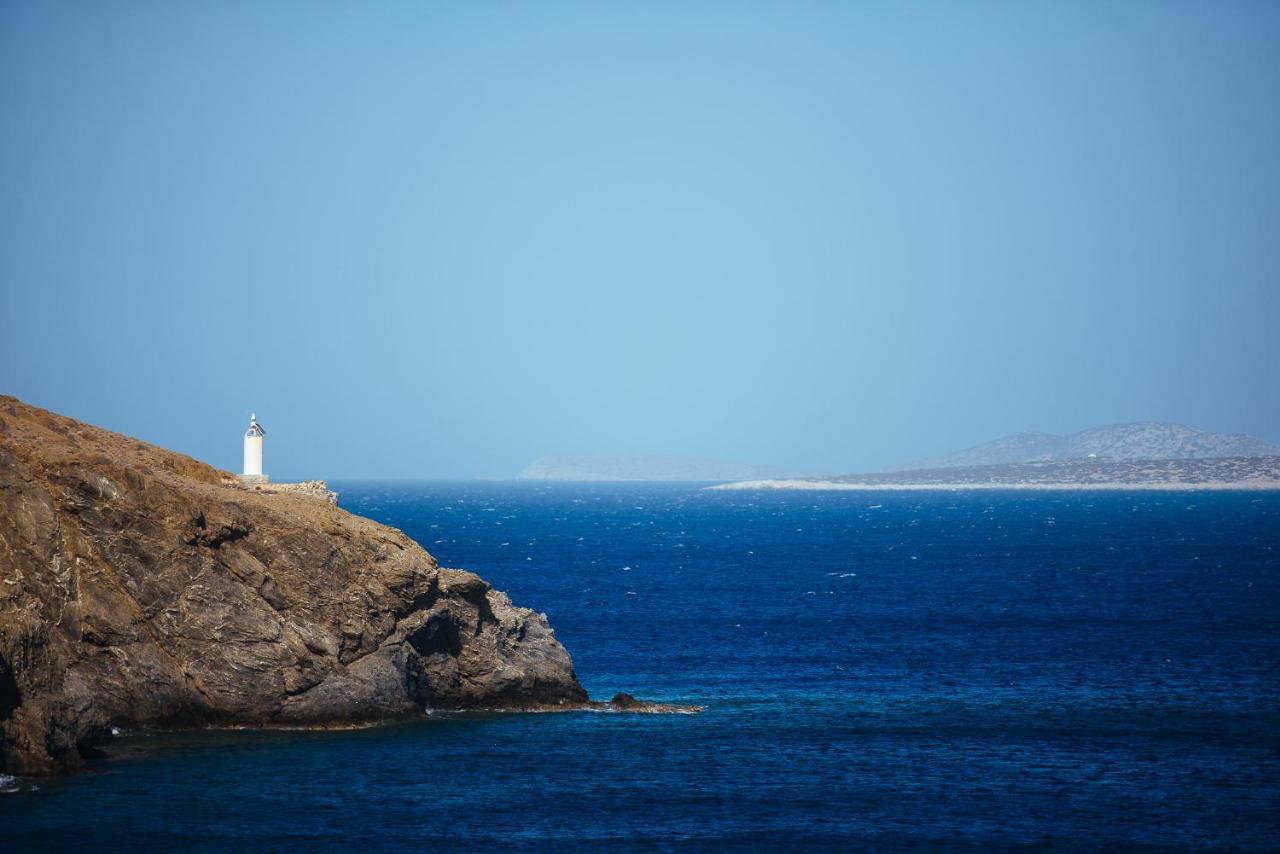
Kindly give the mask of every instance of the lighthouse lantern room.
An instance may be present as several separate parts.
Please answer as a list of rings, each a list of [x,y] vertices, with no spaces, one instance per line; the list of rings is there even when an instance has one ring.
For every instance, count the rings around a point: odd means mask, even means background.
[[[256,419],[256,414],[251,414],[251,419],[249,427],[244,436],[243,457],[243,471],[240,476],[240,480],[247,483],[264,483],[268,481],[267,476],[263,474],[263,441],[265,432]]]

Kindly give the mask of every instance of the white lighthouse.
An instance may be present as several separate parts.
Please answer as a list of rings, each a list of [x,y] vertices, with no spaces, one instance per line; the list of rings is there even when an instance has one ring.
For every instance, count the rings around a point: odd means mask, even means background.
[[[243,471],[240,476],[240,480],[247,483],[264,483],[268,481],[267,476],[263,474],[263,443],[265,432],[256,419],[256,414],[251,414],[251,419],[249,427],[244,436],[243,455]]]

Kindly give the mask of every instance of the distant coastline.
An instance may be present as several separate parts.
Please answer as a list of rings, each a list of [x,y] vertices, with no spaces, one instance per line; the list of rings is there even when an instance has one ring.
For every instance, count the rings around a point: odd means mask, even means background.
[[[1258,437],[1239,433],[1218,433],[1180,424],[1148,421],[1095,427],[1067,435],[1027,432],[1010,435],[983,444],[900,468],[916,470],[1038,462],[1062,462],[1075,460],[1098,459],[1114,461],[1231,458],[1260,458],[1280,455],[1280,446]]]
[[[740,480],[708,488],[720,490],[848,490],[852,491],[907,490],[1009,490],[1204,491],[1280,491],[1280,455],[1202,459],[1158,459],[1154,460],[1092,459],[935,468],[883,473],[806,478]]]
[[[1065,491],[1280,491],[1280,481],[1250,481],[1211,483],[1177,482],[1145,483],[1056,483],[1052,482],[1034,483],[859,483],[824,480],[780,479],[775,480],[740,481],[704,487],[709,490],[783,490],[890,491],[961,491],[984,490]]]

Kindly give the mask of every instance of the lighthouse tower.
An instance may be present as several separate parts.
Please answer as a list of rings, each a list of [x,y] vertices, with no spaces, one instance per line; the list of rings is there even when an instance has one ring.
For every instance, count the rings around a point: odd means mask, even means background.
[[[263,440],[265,432],[256,419],[256,414],[251,414],[251,419],[249,427],[244,436],[243,457],[243,471],[240,476],[240,480],[247,483],[264,483],[268,481],[267,476],[263,474]]]

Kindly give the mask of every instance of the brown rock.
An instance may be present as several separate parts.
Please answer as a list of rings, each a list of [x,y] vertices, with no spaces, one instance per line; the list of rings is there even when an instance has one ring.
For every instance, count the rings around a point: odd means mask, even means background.
[[[342,725],[418,714],[425,708],[577,708],[587,704],[570,659],[542,615],[519,607],[474,574],[438,567],[435,559],[402,533],[301,494],[262,494],[235,486],[230,475],[191,459],[0,396],[0,771],[47,773],[79,764],[113,725]]]

